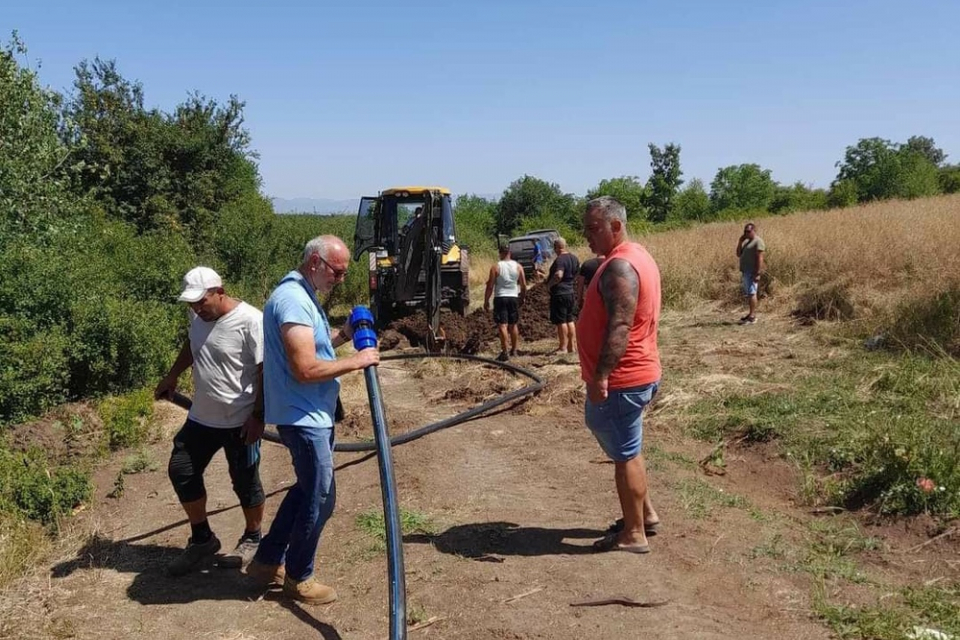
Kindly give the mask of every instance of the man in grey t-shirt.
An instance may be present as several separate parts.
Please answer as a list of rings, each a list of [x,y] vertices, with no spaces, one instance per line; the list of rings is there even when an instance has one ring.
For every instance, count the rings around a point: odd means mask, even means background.
[[[580,264],[578,258],[567,250],[567,245],[565,239],[559,237],[554,243],[554,249],[557,256],[550,268],[546,285],[550,291],[550,321],[557,327],[558,345],[558,353],[566,352],[571,354],[575,352],[575,325],[577,310],[574,283],[580,268]]]
[[[209,267],[196,267],[186,274],[179,300],[188,303],[194,315],[186,342],[170,371],[157,386],[154,397],[173,399],[179,376],[192,366],[195,391],[193,404],[184,425],[174,438],[167,472],[191,525],[191,535],[186,548],[168,567],[168,574],[175,576],[184,575],[218,552],[222,545],[208,524],[203,476],[205,469],[218,450],[224,450],[232,483],[245,517],[246,527],[234,551],[220,560],[220,566],[240,568],[251,560],[259,545],[265,498],[259,474],[259,442],[264,429],[262,382],[263,345],[262,314],[258,309],[225,294],[221,277]]]
[[[736,254],[739,260],[739,264],[742,280],[742,288],[744,296],[748,299],[749,307],[749,313],[740,319],[740,324],[752,324],[756,322],[756,311],[758,303],[758,284],[764,268],[764,258],[765,246],[764,242],[756,233],[756,229],[754,223],[747,223],[737,245]]]

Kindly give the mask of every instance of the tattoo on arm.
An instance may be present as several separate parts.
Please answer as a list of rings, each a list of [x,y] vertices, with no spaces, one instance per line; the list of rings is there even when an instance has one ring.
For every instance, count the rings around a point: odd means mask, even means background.
[[[616,366],[626,351],[629,335],[637,305],[640,283],[637,273],[627,261],[620,259],[613,259],[600,278],[599,289],[608,317],[596,371],[596,377],[607,377]]]

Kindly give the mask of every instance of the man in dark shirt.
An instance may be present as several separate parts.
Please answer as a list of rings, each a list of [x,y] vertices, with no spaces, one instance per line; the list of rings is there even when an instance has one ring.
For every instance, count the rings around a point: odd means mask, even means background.
[[[585,293],[599,267],[606,257],[602,255],[598,255],[594,258],[588,259],[581,264],[580,269],[575,281],[576,296],[578,309],[582,308]]]
[[[555,252],[557,256],[550,268],[547,283],[550,293],[550,322],[556,326],[559,345],[558,352],[575,353],[575,342],[576,301],[574,287],[574,282],[580,267],[579,261],[575,255],[567,251],[566,242],[563,238],[558,238],[554,243]]]

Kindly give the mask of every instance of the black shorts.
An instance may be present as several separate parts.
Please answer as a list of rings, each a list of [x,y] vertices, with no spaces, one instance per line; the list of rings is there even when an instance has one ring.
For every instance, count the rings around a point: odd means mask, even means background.
[[[550,320],[552,324],[557,325],[576,321],[576,302],[574,294],[560,294],[558,295],[551,295],[550,302]]]
[[[188,419],[174,438],[172,451],[168,466],[168,473],[174,489],[181,503],[192,502],[206,496],[203,473],[216,452],[223,448],[234,490],[243,509],[261,505],[265,498],[259,474],[259,442],[253,445],[244,444],[240,436],[241,428],[211,428]]]
[[[519,320],[519,301],[517,297],[495,297],[493,303],[493,317],[495,324],[517,324]]]

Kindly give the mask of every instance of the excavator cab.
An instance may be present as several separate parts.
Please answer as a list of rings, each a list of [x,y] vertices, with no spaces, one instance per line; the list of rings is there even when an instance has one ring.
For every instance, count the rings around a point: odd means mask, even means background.
[[[378,330],[393,321],[420,309],[425,310],[433,338],[440,336],[440,308],[445,307],[464,316],[469,304],[469,266],[467,249],[458,243],[450,191],[441,187],[398,187],[384,190],[377,197],[362,197],[359,207],[354,240],[354,260],[360,260],[364,253],[368,253],[370,304]]]

